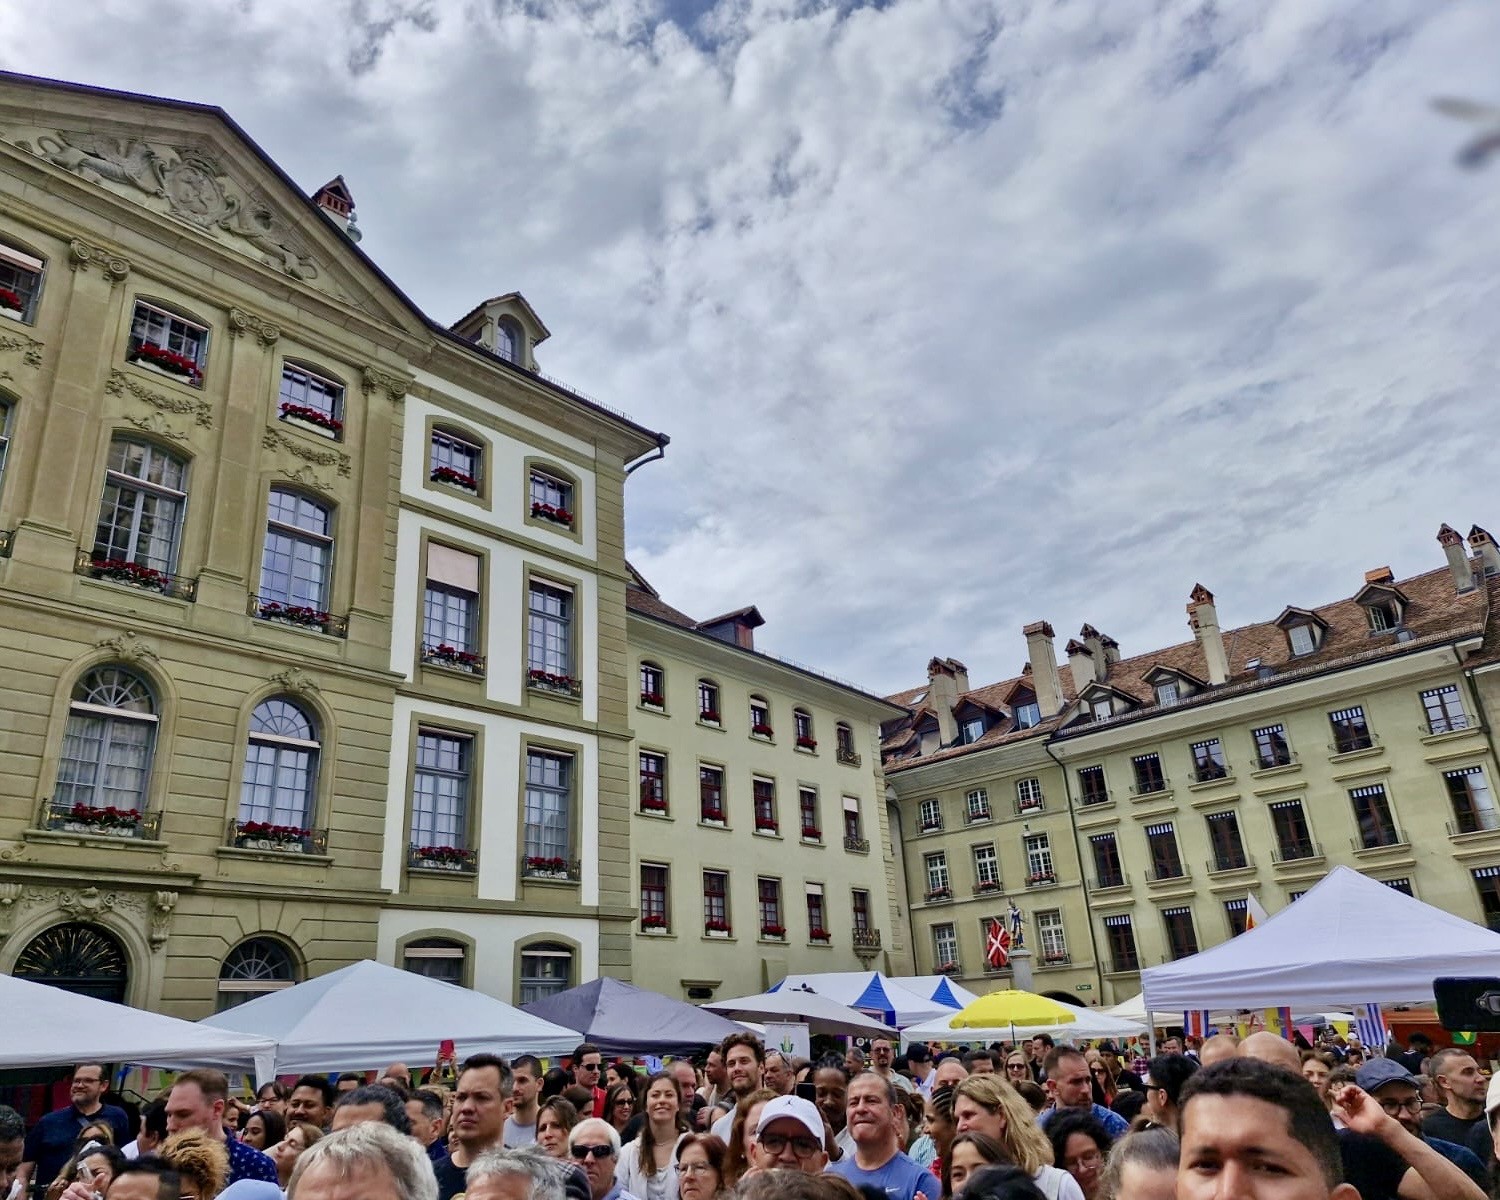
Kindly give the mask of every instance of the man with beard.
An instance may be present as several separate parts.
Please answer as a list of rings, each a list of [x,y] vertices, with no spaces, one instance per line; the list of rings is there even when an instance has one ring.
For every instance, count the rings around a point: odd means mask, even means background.
[[[765,1053],[761,1040],[747,1031],[726,1036],[719,1048],[723,1060],[729,1088],[735,1103],[761,1087]],[[712,1125],[711,1132],[727,1144],[730,1140],[735,1109],[729,1111]]]

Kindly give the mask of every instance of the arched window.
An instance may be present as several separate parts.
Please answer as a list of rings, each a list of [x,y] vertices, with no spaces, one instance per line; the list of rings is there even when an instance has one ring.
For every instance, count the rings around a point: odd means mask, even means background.
[[[292,954],[278,939],[267,937],[253,937],[237,945],[226,957],[221,967],[218,986],[218,1010],[222,1011],[268,993],[293,986],[298,980],[298,966]]]
[[[771,724],[771,713],[769,701],[762,695],[752,694],[749,699],[750,734],[760,737],[768,738],[773,735],[773,728]]]
[[[720,706],[720,693],[718,685],[710,679],[700,678],[697,682],[699,720],[705,723],[717,725],[721,721]]]
[[[94,561],[129,563],[165,574],[174,572],[186,496],[186,464],[150,443],[118,437],[111,443],[92,553]]]
[[[425,938],[408,942],[404,948],[402,966],[407,971],[460,986],[464,986],[466,949],[463,943],[449,938]]]
[[[126,1000],[129,964],[127,954],[118,939],[104,928],[84,923],[66,923],[48,927],[21,950],[13,970],[13,975],[76,993],[119,1003]]]
[[[520,330],[510,321],[502,318],[495,322],[495,351],[498,356],[510,362],[520,362],[519,351],[522,338]]]
[[[519,1004],[527,1004],[561,992],[570,987],[573,973],[573,951],[564,945],[544,942],[526,946],[521,953]]]
[[[795,742],[797,748],[807,750],[814,750],[817,744],[814,732],[812,716],[809,710],[801,707],[793,709]]]
[[[307,829],[313,823],[319,742],[313,720],[298,706],[284,697],[272,697],[259,704],[251,715],[238,818],[243,823],[256,822]]]
[[[263,613],[270,604],[322,612],[327,611],[333,547],[331,511],[328,507],[300,493],[286,489],[272,488],[269,497],[267,531],[263,555],[259,596]]]
[[[154,697],[144,681],[124,668],[105,665],[84,675],[73,690],[63,743],[54,806],[69,809],[75,806],[141,812],[145,806],[158,717]]]

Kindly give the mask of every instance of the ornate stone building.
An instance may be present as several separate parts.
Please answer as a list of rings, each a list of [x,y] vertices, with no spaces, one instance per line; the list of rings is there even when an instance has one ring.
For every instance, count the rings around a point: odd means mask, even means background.
[[[9,687],[0,723],[0,970],[54,980],[187,1017],[378,952],[391,961],[432,928],[508,963],[541,927],[560,927],[571,979],[628,971],[623,505],[624,465],[665,441],[538,375],[530,347],[544,331],[520,298],[505,298],[478,327],[450,330],[429,320],[356,248],[350,192],[338,179],[309,199],[218,109],[0,74],[0,664]],[[521,745],[545,741],[554,759],[577,764],[547,818],[568,823],[568,886],[517,893]],[[484,673],[434,660],[418,597],[429,583],[457,591],[481,558]],[[525,664],[527,581],[544,579],[578,605],[565,633],[552,629],[544,661],[576,663],[566,689],[541,689]],[[570,532],[532,511],[533,459],[555,483],[577,486]],[[479,873],[422,871],[415,848],[466,854]],[[454,454],[466,436],[489,456],[463,472]],[[452,754],[468,762],[459,820]],[[504,909],[530,914],[518,923],[472,923]],[[511,995],[513,970],[482,981]],[[445,737],[434,767],[424,735]]]

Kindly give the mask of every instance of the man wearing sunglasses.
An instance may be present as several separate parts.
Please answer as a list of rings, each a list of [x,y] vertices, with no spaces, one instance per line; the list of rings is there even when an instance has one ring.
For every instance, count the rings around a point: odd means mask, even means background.
[[[587,1178],[591,1200],[637,1200],[616,1182],[615,1175],[620,1149],[619,1135],[613,1127],[601,1119],[590,1118],[582,1121],[571,1131],[569,1138],[570,1154],[574,1162],[581,1166]]]
[[[782,1096],[766,1103],[757,1122],[750,1157],[754,1166],[765,1170],[781,1168],[813,1175],[821,1174],[827,1165],[826,1134],[823,1116],[812,1102],[798,1096]]]

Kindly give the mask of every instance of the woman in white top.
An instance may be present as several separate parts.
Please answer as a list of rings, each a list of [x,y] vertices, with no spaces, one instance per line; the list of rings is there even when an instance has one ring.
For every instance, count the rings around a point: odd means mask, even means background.
[[[1046,1135],[1038,1125],[1030,1105],[997,1073],[970,1076],[955,1087],[952,1115],[958,1132],[943,1167],[946,1175],[959,1168],[960,1142],[967,1142],[961,1152],[968,1170],[992,1163],[1008,1163],[1019,1167],[1030,1175],[1048,1200],[1085,1200],[1078,1182],[1067,1172],[1052,1165],[1053,1151]],[[945,1194],[955,1194],[962,1188],[953,1180],[951,1190],[945,1187]]]
[[[644,1097],[645,1120],[638,1138],[622,1147],[615,1173],[615,1181],[625,1191],[642,1200],[678,1200],[678,1182],[675,1156],[677,1145],[686,1132],[686,1124],[680,1109],[680,1096],[676,1080],[669,1074],[657,1073],[647,1081]]]

